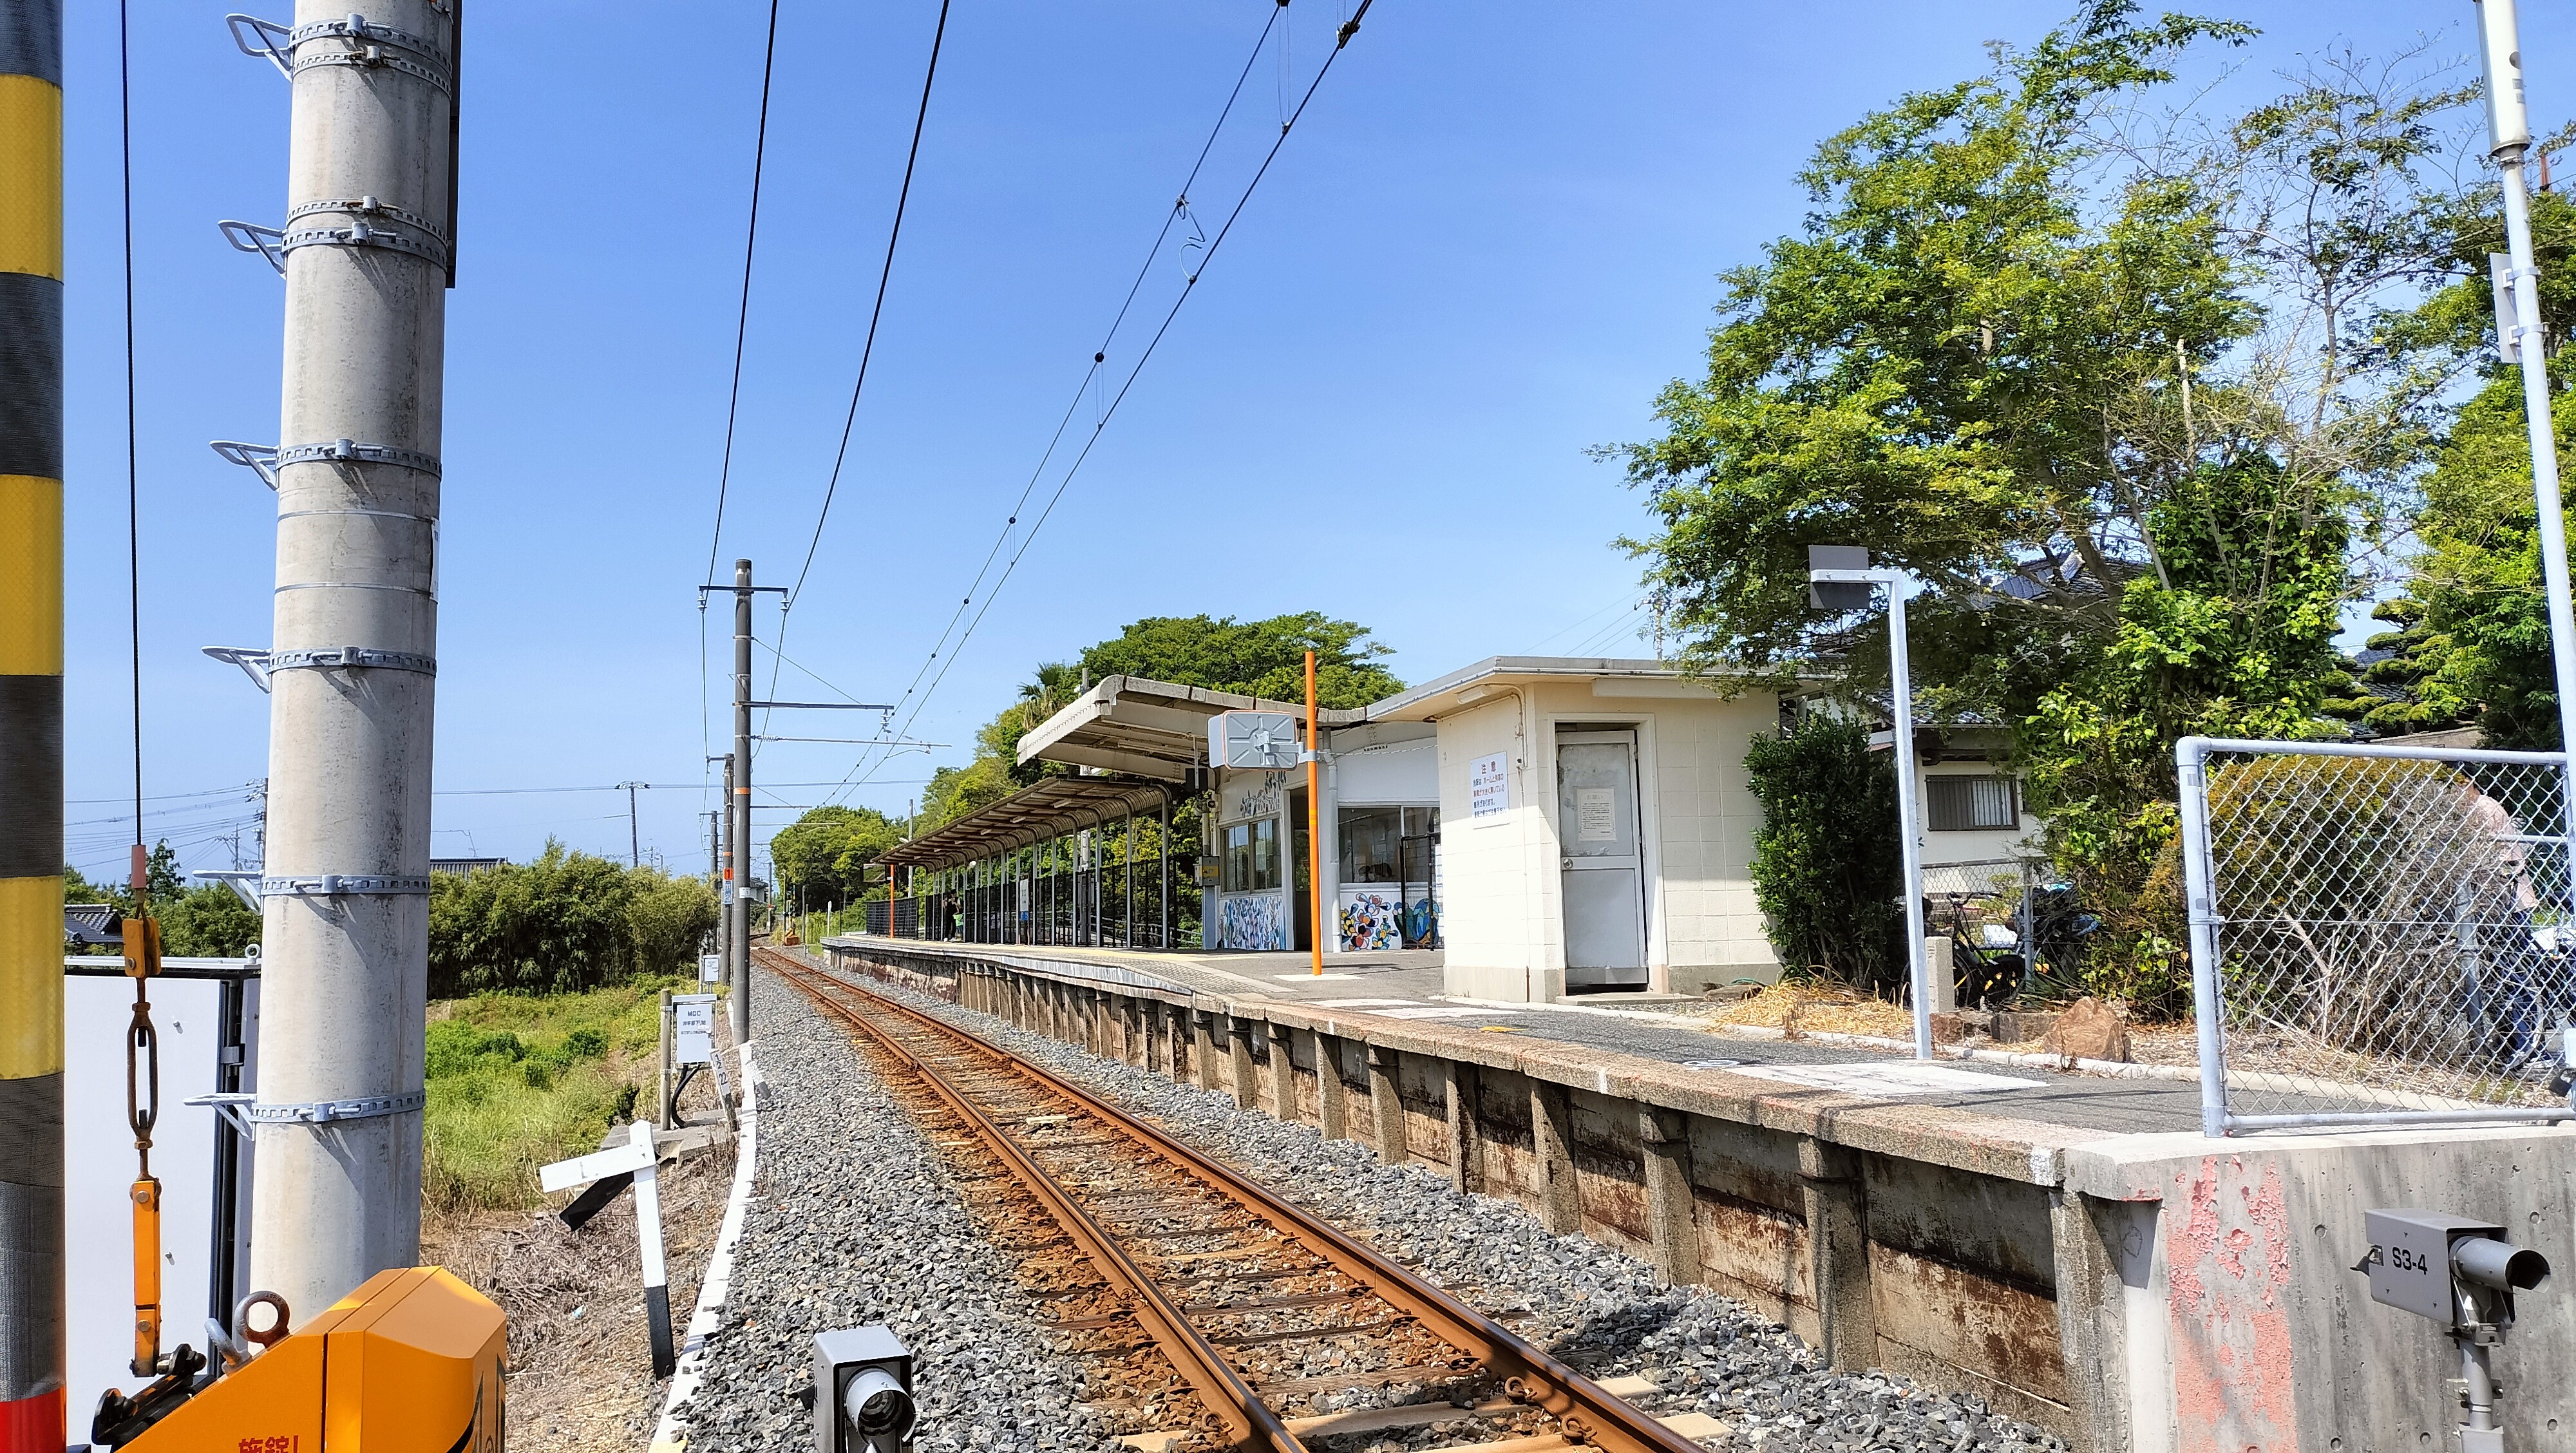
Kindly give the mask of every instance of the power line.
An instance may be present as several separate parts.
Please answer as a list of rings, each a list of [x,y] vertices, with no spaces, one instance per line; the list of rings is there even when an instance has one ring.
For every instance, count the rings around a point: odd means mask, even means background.
[[[1285,122],[1213,239],[1209,240],[1195,267],[1186,274],[1183,289],[1123,380],[1118,391],[1097,418],[1092,433],[1057,484],[1041,514],[1022,535],[1006,566],[967,625],[926,687],[919,685],[949,643],[949,637],[1008,539],[1055,450],[1084,390],[1091,388],[1104,366],[1109,345],[1127,316],[1143,280],[1170,235],[1173,223],[1187,215],[1188,193],[1240,95],[1245,80],[1276,27],[1279,12],[1285,5],[1275,7],[1223,108],[1151,250],[1101,347],[1096,349],[1091,367],[1058,429],[973,583],[897,705],[908,699],[913,705],[896,735],[906,735],[944,679],[957,655],[978,627],[1038,533],[1059,502],[1161,342],[1230,231],[1275,160],[1285,142],[1347,43],[1356,33],[1373,0],[1364,0],[1337,32],[1336,45]],[[834,792],[829,800],[838,800],[848,788],[866,780],[858,775],[868,764],[864,756],[852,769],[842,790]]]
[[[1274,139],[1262,161],[1199,260],[1198,266],[1186,275],[1183,288],[1094,426],[1094,430],[1057,484],[1040,516],[1026,529],[1007,564],[942,665],[915,702],[896,735],[906,735],[968,641],[992,607],[1028,549],[1053,512],[1155,352],[1245,208],[1350,39],[1356,33],[1373,0],[1364,0],[1337,33],[1337,43]],[[1095,368],[1101,363],[1105,348],[1095,354]],[[1186,206],[1185,194],[1179,205]]]
[[[1072,395],[1046,447],[975,576],[904,694],[907,699],[923,680],[983,584],[1056,451],[1072,418],[1102,372],[1106,355],[1169,236],[1175,221],[1186,214],[1188,195],[1240,97],[1245,82],[1272,35],[1285,5],[1275,5],[1256,40],[1171,207],[1148,249],[1118,311]]]
[[[737,419],[748,310],[756,243],[759,200],[765,164],[765,141],[779,14],[779,0],[771,0],[756,135],[754,168],[750,198],[736,340],[719,483],[719,493],[706,577],[712,579],[720,550],[722,525],[729,483],[730,462]]]
[[[942,0],[926,70],[906,165],[884,255],[878,286],[836,457],[805,559],[782,608],[792,605],[809,572],[836,493],[879,326],[916,166],[949,12],[949,0]]]
[[[890,283],[891,270],[901,234],[940,55],[949,11],[948,0],[941,1],[906,163],[882,261],[880,277],[835,459],[805,556],[793,586],[782,596],[778,634],[781,647],[786,636],[789,613],[807,578],[825,528],[843,470]],[[770,697],[777,696],[778,667],[774,666]],[[772,713],[762,712],[762,732],[766,734]],[[771,652],[782,663],[787,659],[774,647]],[[760,749],[755,745],[752,750],[756,758]]]
[[[123,316],[129,524],[129,588],[133,746],[134,846],[141,849],[144,793],[142,668],[139,560],[139,464],[138,460],[134,304],[134,243],[131,152],[131,101],[128,5],[120,0],[119,23],[121,187],[123,214]]]

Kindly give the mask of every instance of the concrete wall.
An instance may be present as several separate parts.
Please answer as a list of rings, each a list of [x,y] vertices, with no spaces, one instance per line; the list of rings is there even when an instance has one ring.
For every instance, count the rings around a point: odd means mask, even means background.
[[[2457,1363],[2433,1325],[2372,1303],[2358,1275],[2364,1209],[2403,1205],[2495,1220],[2576,1276],[2576,1129],[2389,1132],[2212,1141],[2195,1134],[2117,1136],[1954,1109],[1876,1102],[1546,1041],[1187,993],[1114,970],[934,944],[837,954],[842,966],[897,980],[1373,1147],[1382,1157],[1441,1166],[1462,1188],[1521,1202],[1550,1227],[1632,1251],[1674,1279],[1709,1285],[1784,1323],[1838,1367],[1881,1367],[1934,1389],[1965,1393],[2062,1434],[2088,1453],[2392,1453],[2449,1447]],[[2530,1295],[2496,1359],[2510,1447],[2538,1451],[2576,1445],[2576,1309],[2561,1289]]]
[[[2099,1344],[2124,1370],[2134,1414],[2128,1453],[2241,1453],[2241,1449],[2382,1450],[2456,1448],[2458,1354],[2436,1324],[2371,1302],[2364,1277],[2349,1269],[2367,1252],[2364,1210],[2411,1207],[2489,1220],[2550,1259],[2560,1280],[2520,1299],[2519,1322],[2493,1354],[2509,1448],[2534,1451],[2576,1447],[2576,1316],[2564,1284],[2576,1264],[2576,1204],[2570,1204],[2576,1133],[2563,1129],[2467,1129],[2212,1141],[2196,1135],[2134,1136],[2070,1151],[2065,1183],[2098,1213],[2117,1297],[2104,1299]]]
[[[1604,678],[1599,681],[1498,688],[1495,695],[1439,720],[1447,989],[1467,997],[1517,1001],[1562,997],[1565,954],[1559,870],[1554,740],[1563,722],[1627,725],[1638,731],[1642,827],[1646,851],[1647,964],[1652,988],[1690,993],[1740,977],[1771,979],[1779,972],[1749,880],[1749,862],[1762,815],[1747,786],[1743,762],[1753,734],[1776,725],[1777,699],[1765,693],[1724,700],[1698,687],[1670,681]],[[1503,752],[1511,764],[1510,810],[1480,819],[1472,817],[1468,777],[1477,758]]]
[[[1508,689],[1438,722],[1438,759],[1446,984],[1451,992],[1473,997],[1517,1001],[1547,1001],[1563,994],[1563,948],[1555,884],[1556,845],[1541,795],[1523,694],[1517,687]],[[1473,761],[1498,752],[1506,756],[1510,799],[1506,810],[1480,817],[1473,816],[1468,779]]]

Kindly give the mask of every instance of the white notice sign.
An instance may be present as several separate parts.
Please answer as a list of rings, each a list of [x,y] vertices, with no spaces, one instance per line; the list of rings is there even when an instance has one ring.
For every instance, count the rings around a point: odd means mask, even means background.
[[[704,983],[713,983],[720,981],[722,970],[722,954],[708,953],[700,955],[699,970],[700,981]]]
[[[1613,841],[1616,837],[1612,790],[1607,788],[1586,788],[1577,788],[1577,836],[1580,841]]]
[[[714,995],[709,994],[673,995],[675,1064],[709,1064],[714,1058],[711,1029]]]
[[[1495,754],[1474,759],[1470,771],[1470,801],[1471,817],[1482,817],[1502,813],[1510,809],[1506,754]]]

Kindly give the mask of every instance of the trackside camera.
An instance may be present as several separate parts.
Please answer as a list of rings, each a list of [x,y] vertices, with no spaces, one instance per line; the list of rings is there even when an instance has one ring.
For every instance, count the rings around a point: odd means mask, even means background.
[[[2550,1279],[2550,1264],[2539,1252],[2510,1244],[2502,1225],[2437,1212],[2383,1209],[2364,1212],[2370,1247],[2354,1270],[2367,1274],[2372,1300],[2440,1323],[2453,1337],[2461,1356],[2464,1421],[2457,1431],[2460,1453],[2505,1453],[2488,1354],[2514,1322],[2516,1293],[2540,1290]]]
[[[912,1394],[913,1370],[911,1355],[888,1327],[881,1324],[817,1333],[813,1374],[816,1453],[908,1453],[917,1422],[917,1413]]]

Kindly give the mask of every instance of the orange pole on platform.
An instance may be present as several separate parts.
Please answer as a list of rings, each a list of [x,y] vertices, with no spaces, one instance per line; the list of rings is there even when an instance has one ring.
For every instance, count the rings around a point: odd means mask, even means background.
[[[1310,650],[1304,654],[1310,859],[1310,900],[1312,908],[1312,973],[1317,976],[1323,975],[1324,932],[1327,918],[1322,893],[1321,867],[1324,847],[1320,821],[1320,754],[1315,654]]]

